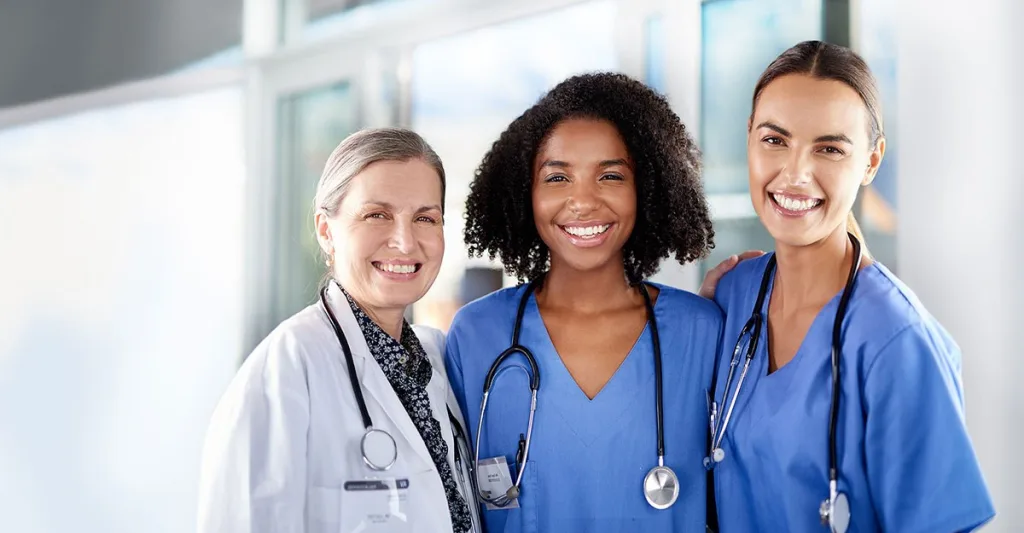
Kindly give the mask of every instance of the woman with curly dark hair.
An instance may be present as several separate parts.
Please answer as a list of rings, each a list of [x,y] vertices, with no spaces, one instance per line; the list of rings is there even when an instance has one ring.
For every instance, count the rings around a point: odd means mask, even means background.
[[[665,100],[641,83],[619,74],[586,74],[563,81],[508,127],[480,164],[467,203],[465,237],[471,254],[499,257],[507,272],[529,283],[499,291],[466,305],[454,318],[447,339],[447,371],[477,446],[479,491],[489,532],[703,531],[705,525],[706,476],[701,462],[707,441],[706,398],[722,323],[720,310],[710,301],[680,290],[645,281],[670,254],[683,263],[705,256],[712,246],[713,231],[701,183],[699,153],[689,133]],[[499,358],[512,342],[522,349]]]

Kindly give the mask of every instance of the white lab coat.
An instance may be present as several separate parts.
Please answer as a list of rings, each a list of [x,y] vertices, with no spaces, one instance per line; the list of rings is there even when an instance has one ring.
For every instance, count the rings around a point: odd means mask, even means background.
[[[343,483],[374,474],[363,463],[359,445],[365,429],[352,388],[343,352],[326,314],[318,301],[279,325],[244,362],[214,412],[203,450],[198,521],[198,533],[341,533],[340,517],[345,513],[358,513],[360,509],[346,509],[342,503]],[[353,352],[354,363],[373,425],[390,433],[397,442],[398,460],[385,475],[410,479],[407,508],[412,532],[452,532],[449,508],[440,476],[420,435],[369,349],[344,294],[332,282],[327,298]],[[455,473],[453,432],[446,409],[446,403],[465,429],[464,419],[447,381],[443,360],[444,334],[433,328],[413,326],[434,370],[427,389],[433,413],[448,445],[448,459]],[[462,488],[458,474],[453,476],[467,496],[473,489]],[[477,511],[473,497],[471,512]]]

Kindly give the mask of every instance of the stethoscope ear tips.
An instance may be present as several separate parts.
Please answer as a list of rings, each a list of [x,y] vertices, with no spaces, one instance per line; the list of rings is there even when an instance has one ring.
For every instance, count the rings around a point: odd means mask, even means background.
[[[511,500],[514,500],[518,498],[520,491],[518,486],[511,486],[506,493],[507,497]]]

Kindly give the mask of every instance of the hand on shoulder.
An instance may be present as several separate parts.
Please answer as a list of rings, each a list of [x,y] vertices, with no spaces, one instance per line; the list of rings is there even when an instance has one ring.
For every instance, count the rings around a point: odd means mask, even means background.
[[[738,255],[734,254],[730,256],[706,273],[705,277],[698,294],[703,297],[709,299],[714,299],[716,289],[719,282],[723,276],[734,268],[741,261],[762,256],[765,252],[758,250],[749,250]]]

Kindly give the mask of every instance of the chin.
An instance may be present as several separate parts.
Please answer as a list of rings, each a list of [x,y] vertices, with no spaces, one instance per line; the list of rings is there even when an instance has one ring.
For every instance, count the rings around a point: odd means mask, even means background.
[[[617,262],[621,265],[622,259],[618,256],[585,257],[581,254],[575,253],[571,255],[563,255],[560,263],[570,271],[581,272],[589,272],[604,269],[611,263]]]
[[[781,245],[797,248],[809,246],[822,241],[829,236],[830,232],[818,231],[814,229],[791,227],[778,227],[781,226],[777,224],[772,227],[766,227],[769,233],[776,242],[776,246]]]
[[[371,293],[375,301],[369,304],[376,307],[393,309],[398,308],[406,308],[412,305],[421,299],[430,287],[425,287],[420,283],[377,281],[374,285]]]

